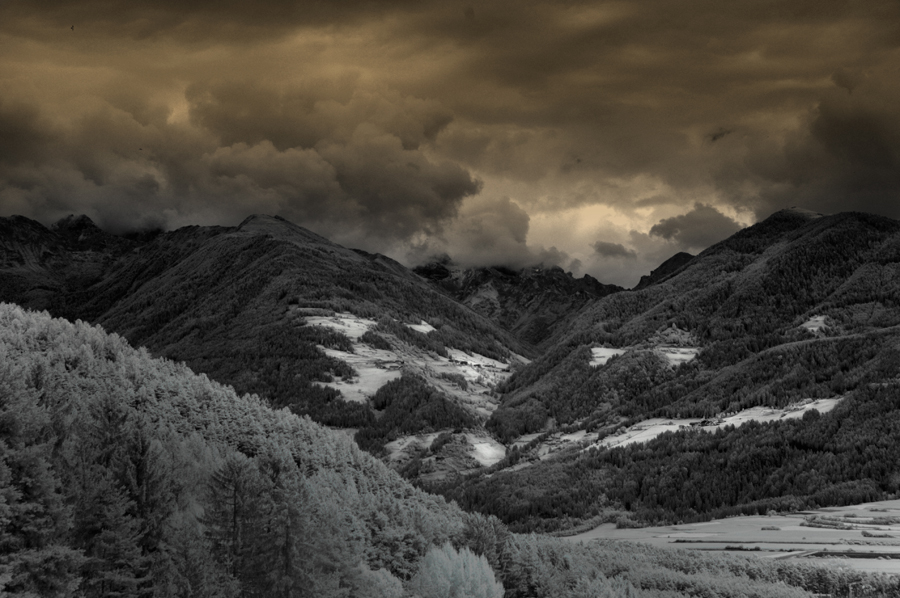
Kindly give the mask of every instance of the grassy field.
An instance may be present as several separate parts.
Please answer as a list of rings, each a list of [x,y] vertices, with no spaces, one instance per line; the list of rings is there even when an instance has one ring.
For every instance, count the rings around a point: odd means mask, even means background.
[[[606,524],[587,532],[568,537],[569,541],[582,542],[599,538],[641,542],[663,547],[713,551],[741,551],[764,558],[785,559],[812,559],[818,562],[847,566],[862,571],[900,574],[900,499],[840,507],[826,508],[814,511],[766,516],[737,517],[701,523],[636,529],[616,529],[614,524]]]

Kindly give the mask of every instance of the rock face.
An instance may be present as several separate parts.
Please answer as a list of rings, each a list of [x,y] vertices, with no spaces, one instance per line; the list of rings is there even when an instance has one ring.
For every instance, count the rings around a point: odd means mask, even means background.
[[[537,346],[544,344],[559,326],[588,304],[602,297],[624,290],[620,286],[603,284],[589,275],[577,278],[557,267],[530,267],[515,271],[501,266],[463,269],[446,260],[427,264],[413,269],[417,274],[431,281],[455,298],[514,334],[522,341]]]

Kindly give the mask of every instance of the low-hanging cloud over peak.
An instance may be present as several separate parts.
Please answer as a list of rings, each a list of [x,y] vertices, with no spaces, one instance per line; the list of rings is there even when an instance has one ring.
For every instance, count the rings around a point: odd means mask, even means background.
[[[668,218],[661,220],[650,229],[650,235],[675,242],[682,251],[703,249],[734,234],[742,228],[740,224],[722,213],[714,207],[700,203],[696,203],[691,211],[681,215]]]
[[[634,259],[638,256],[635,251],[627,248],[622,244],[602,241],[597,241],[591,245],[591,246],[596,254],[604,258],[617,258]]]

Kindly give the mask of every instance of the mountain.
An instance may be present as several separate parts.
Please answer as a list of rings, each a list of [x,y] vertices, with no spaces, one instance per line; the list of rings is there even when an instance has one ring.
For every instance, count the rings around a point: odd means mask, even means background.
[[[160,356],[180,361],[241,392],[253,392],[325,424],[362,431],[365,446],[377,452],[401,434],[460,430],[446,451],[463,453],[451,467],[480,467],[478,459],[470,456],[477,444],[491,441],[477,430],[498,403],[492,387],[533,354],[533,350],[488,319],[461,305],[398,263],[384,256],[345,248],[281,218],[256,215],[233,227],[187,227],[170,232],[124,238],[102,232],[85,217],[66,219],[49,229],[24,218],[1,219],[3,259],[0,275],[1,299],[70,319],[97,323]],[[376,400],[374,395],[388,381],[404,380],[384,389]],[[410,388],[432,389],[412,399]],[[461,435],[469,427],[476,432]]]
[[[253,596],[383,598],[446,596],[461,588],[471,596],[508,597],[607,596],[611,598],[718,595],[734,597],[803,598],[819,593],[842,595],[864,583],[891,596],[899,590],[897,580],[795,562],[756,560],[619,543],[571,544],[555,538],[511,534],[497,519],[463,512],[456,506],[415,488],[343,436],[284,410],[273,410],[256,395],[241,395],[177,363],[131,348],[123,338],[81,322],[74,323],[0,303],[0,492],[3,508],[3,542],[0,548],[0,592],[10,596],[212,598],[249,598]]]
[[[469,508],[496,515],[516,530],[556,530],[623,518],[625,524],[698,519],[886,497],[897,493],[895,401],[900,363],[900,222],[857,212],[825,216],[787,209],[726,239],[638,289],[618,291],[599,298],[577,289],[570,311],[552,312],[555,278],[562,289],[597,286],[558,271],[455,273],[452,267],[422,273],[448,282],[443,288],[387,258],[345,248],[281,219],[255,215],[236,227],[188,227],[172,232],[125,237],[110,236],[80,217],[48,229],[24,218],[3,219],[2,298],[102,326],[243,392],[259,393],[268,404],[350,432],[359,444],[418,481]],[[538,350],[454,298],[456,291],[473,300],[488,287],[498,291],[490,316],[524,326],[540,317],[558,317]]]
[[[599,298],[624,290],[621,286],[602,284],[588,274],[579,279],[557,267],[535,267],[513,270],[501,266],[465,269],[456,266],[447,260],[434,262],[415,268],[414,272],[431,281],[462,303],[495,322],[524,342],[536,346],[541,346],[579,310]]]
[[[885,443],[894,443],[899,414],[894,401],[900,389],[900,222],[868,214],[848,213],[824,216],[787,209],[712,246],[657,283],[603,298],[581,311],[546,352],[502,384],[503,400],[486,425],[505,443],[518,447],[492,469],[445,491],[466,507],[494,513],[519,529],[551,529],[603,515],[603,504],[625,508],[642,521],[696,520],[718,515],[849,503],[861,497],[888,497],[897,491],[895,464],[900,455],[876,454]],[[523,487],[529,488],[526,500],[510,498]],[[641,426],[646,442],[629,441]],[[657,435],[647,434],[647,420],[655,421]]]

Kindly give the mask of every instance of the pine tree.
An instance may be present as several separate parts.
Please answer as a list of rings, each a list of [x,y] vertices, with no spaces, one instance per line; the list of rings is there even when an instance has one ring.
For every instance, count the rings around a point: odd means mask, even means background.
[[[486,559],[481,556],[477,556],[465,547],[458,552],[447,542],[444,546],[431,548],[423,558],[417,573],[409,582],[408,589],[424,598],[502,598],[504,594],[503,585],[495,579],[494,573]]]
[[[85,467],[80,477],[82,482],[75,497],[75,513],[72,534],[75,546],[83,550],[87,559],[84,569],[84,588],[86,596],[117,596],[128,597],[149,596],[152,592],[150,585],[150,563],[148,558],[142,554],[139,544],[141,536],[140,522],[129,514],[133,509],[133,505],[108,471],[97,465]]]
[[[230,452],[220,467],[211,474],[206,494],[205,509],[202,519],[213,556],[233,578],[241,583],[242,595],[249,595],[246,582],[253,574],[251,566],[251,551],[255,547],[254,536],[259,532],[261,487],[259,473],[254,462],[241,453]]]

